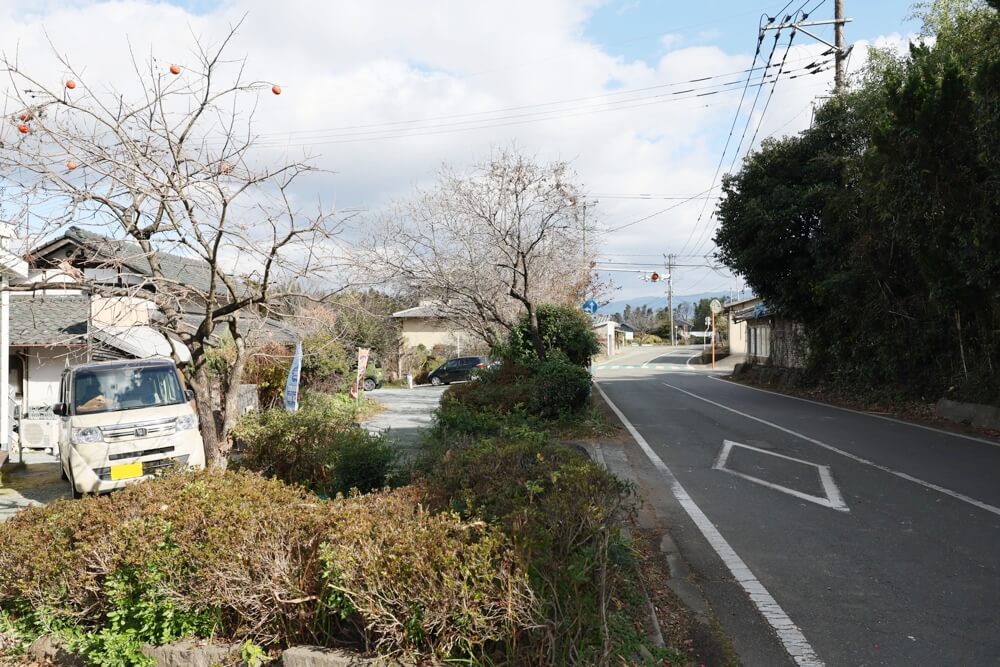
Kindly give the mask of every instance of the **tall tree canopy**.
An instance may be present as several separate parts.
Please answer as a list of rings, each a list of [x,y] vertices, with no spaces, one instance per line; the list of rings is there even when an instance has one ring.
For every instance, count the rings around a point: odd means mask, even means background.
[[[747,159],[740,172],[725,179],[717,241],[720,259],[743,276],[756,292],[781,311],[805,324],[812,366],[841,381],[932,397],[951,391],[976,400],[998,400],[1000,393],[995,367],[1000,361],[1000,222],[1000,19],[996,2],[938,0],[925,6],[925,32],[935,38],[913,45],[905,58],[879,52],[858,87],[829,101],[818,113],[813,127],[796,137],[769,141]]]

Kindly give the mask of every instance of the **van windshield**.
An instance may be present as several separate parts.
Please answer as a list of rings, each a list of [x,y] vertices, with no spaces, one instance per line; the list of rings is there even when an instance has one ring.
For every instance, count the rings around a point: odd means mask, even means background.
[[[167,366],[81,369],[74,374],[73,395],[74,414],[85,414],[126,410],[177,404],[183,402],[183,393],[175,370]]]

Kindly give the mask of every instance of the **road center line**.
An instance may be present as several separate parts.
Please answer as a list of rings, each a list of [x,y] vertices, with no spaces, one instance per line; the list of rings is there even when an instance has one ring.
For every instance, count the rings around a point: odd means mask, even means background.
[[[665,477],[675,497],[740,585],[748,595],[751,601],[776,633],[782,644],[798,665],[805,667],[823,667],[824,663],[816,654],[802,632],[791,620],[773,597],[760,582],[746,564],[724,538],[716,527],[689,495],[660,457],[655,453],[643,437],[601,388],[600,383],[595,382],[595,386],[607,404],[622,422],[656,469]]]
[[[778,392],[747,385],[717,376],[709,376],[714,380],[721,381],[731,385],[784,398],[812,404],[818,406],[851,413],[904,425],[954,437],[981,443],[1000,448],[1000,442],[992,441],[987,439],[937,428],[892,417],[862,411]]]
[[[965,495],[887,467],[782,426],[711,400],[664,382],[663,385],[694,398],[754,421],[761,423],[861,463],[933,490],[992,513],[1000,517],[1000,508],[988,504]]]

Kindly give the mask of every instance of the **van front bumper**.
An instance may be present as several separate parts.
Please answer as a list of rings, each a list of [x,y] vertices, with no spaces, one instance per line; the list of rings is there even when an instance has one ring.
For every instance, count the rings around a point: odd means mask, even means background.
[[[75,490],[80,493],[100,493],[115,490],[174,468],[203,468],[205,464],[203,444],[197,430],[159,438],[151,439],[141,445],[129,447],[118,444],[101,446],[97,443],[90,445],[71,445],[69,453],[69,466]],[[115,479],[123,470],[129,474],[126,478]]]

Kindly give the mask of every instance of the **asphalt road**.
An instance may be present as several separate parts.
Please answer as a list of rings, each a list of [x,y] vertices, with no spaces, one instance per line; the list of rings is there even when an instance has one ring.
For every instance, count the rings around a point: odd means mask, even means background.
[[[600,388],[632,426],[639,442],[624,452],[663,513],[674,537],[745,665],[1000,665],[1000,445],[778,395],[734,384],[704,371],[639,368],[596,370]]]

